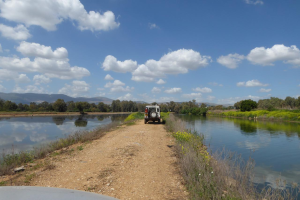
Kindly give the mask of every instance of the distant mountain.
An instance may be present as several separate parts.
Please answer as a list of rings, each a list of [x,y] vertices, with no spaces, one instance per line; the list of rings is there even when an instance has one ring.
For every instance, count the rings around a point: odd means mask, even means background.
[[[79,97],[75,98],[62,94],[46,94],[26,93],[1,93],[0,91],[0,98],[4,100],[9,100],[18,104],[19,103],[28,104],[31,102],[42,103],[40,102],[46,101],[50,103],[54,102],[58,99],[63,99],[65,102],[72,101],[76,102],[81,101],[85,101],[91,103],[96,103],[102,102],[106,104],[111,104],[113,100],[105,97],[91,97],[93,98]]]

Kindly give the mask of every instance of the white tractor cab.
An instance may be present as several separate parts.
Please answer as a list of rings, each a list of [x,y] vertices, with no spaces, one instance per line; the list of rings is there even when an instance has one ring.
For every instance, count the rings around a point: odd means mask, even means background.
[[[144,121],[145,125],[148,121],[153,121],[153,122],[157,121],[159,123],[161,122],[160,113],[160,107],[157,105],[150,105],[146,106],[145,110]]]

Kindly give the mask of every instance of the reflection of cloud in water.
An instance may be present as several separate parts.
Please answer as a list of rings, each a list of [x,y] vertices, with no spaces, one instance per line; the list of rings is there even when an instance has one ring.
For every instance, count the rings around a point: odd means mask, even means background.
[[[13,128],[13,130],[15,130],[19,128],[22,129],[29,131],[38,130],[38,129],[42,129],[45,125],[44,123],[35,123],[19,122],[10,122],[10,123]]]
[[[18,133],[12,133],[8,135],[9,134],[1,134],[0,137],[0,143],[1,147],[3,145],[11,144],[10,145],[14,143],[15,142],[21,142],[25,139],[27,135],[26,134],[21,132],[16,132]]]
[[[241,141],[237,142],[237,144],[240,148],[244,148],[252,150],[257,150],[263,147],[265,147],[269,146],[271,139],[272,138],[261,136],[259,136],[257,140],[257,138],[252,139],[254,140],[252,142],[250,139],[244,140],[246,141]]]
[[[33,142],[40,142],[47,139],[47,134],[45,133],[38,133],[35,131],[31,133],[30,136],[30,140]]]
[[[75,126],[73,121],[69,122],[66,122],[62,125],[56,127],[59,129],[60,129],[62,134],[65,135],[73,134],[81,130],[81,129],[82,128],[78,127]]]
[[[290,186],[293,182],[300,183],[300,165],[295,165],[289,169],[282,172],[274,171],[271,167],[263,166],[258,166],[254,168],[255,176],[253,180],[254,183],[259,184],[264,184],[266,183],[273,188],[277,188],[282,189],[286,188],[286,186]],[[287,185],[283,184],[286,180]]]

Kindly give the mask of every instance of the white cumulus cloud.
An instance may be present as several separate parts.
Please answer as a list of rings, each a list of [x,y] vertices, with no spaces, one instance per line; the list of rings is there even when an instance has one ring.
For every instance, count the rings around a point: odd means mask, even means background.
[[[223,65],[228,68],[233,69],[237,68],[239,63],[245,58],[245,56],[237,54],[230,54],[226,56],[220,56],[217,60],[218,63],[222,65]]]
[[[201,93],[192,93],[188,94],[183,94],[182,97],[188,99],[194,99],[199,100],[202,95]]]
[[[161,91],[161,89],[157,87],[152,87],[154,88],[150,91],[153,93],[160,93]]]
[[[116,99],[123,100],[134,100],[133,96],[129,93],[127,93],[127,94]]]
[[[87,95],[90,89],[90,85],[84,81],[73,80],[71,85],[67,84],[64,84],[66,85],[57,92],[60,94],[65,94],[74,97],[84,96]]]
[[[268,84],[264,84],[257,80],[250,80],[246,82],[239,82],[238,81],[237,86],[242,87],[240,86],[251,87],[266,86],[270,85]]]
[[[124,83],[119,80],[115,80],[114,82],[108,82],[104,87],[108,88],[118,86],[123,86],[126,84]]]
[[[63,47],[57,48],[54,52],[50,46],[46,46],[36,43],[31,43],[23,41],[20,44],[17,48],[17,52],[18,51],[25,56],[40,57],[40,58],[53,59],[61,60],[68,59],[68,50]]]
[[[34,85],[29,85],[24,88],[20,88],[22,87],[16,86],[13,90],[13,92],[18,93],[47,93],[43,87],[38,87]]]
[[[268,89],[262,88],[258,91],[261,92],[266,92],[266,93],[271,91],[271,89]]]
[[[42,74],[50,78],[69,79],[79,79],[85,76],[89,76],[90,72],[85,68],[76,66],[72,67],[70,66],[68,58],[68,53],[66,49],[62,47],[58,48],[54,51],[52,51],[52,47],[41,45],[37,43],[32,43],[22,42],[18,48],[16,49],[23,54],[29,56],[36,56],[33,60],[27,57],[21,58],[15,57],[17,56],[11,57],[0,57],[0,68],[16,72],[25,72],[32,73],[37,72]]]
[[[36,85],[40,85],[42,83],[46,84],[51,82],[51,79],[50,78],[43,75],[35,75],[33,79],[33,82],[34,80]]]
[[[17,25],[16,27],[12,27],[2,24],[0,24],[0,31],[3,37],[10,39],[17,40],[26,40],[31,36],[28,29],[23,25]],[[1,3],[0,6],[1,8]]]
[[[0,52],[3,52],[1,43],[0,46]]]
[[[110,91],[113,92],[132,92],[134,89],[134,87],[125,86],[127,87],[119,86],[115,86],[111,88]]]
[[[257,47],[251,50],[247,57],[248,60],[254,64],[257,64],[265,66],[270,65],[274,65],[273,63],[277,61],[284,61],[285,63],[289,63],[295,65],[300,66],[300,50],[294,45],[293,45],[289,47],[285,46],[282,44],[277,44],[270,48],[261,47]]]
[[[105,59],[103,63],[102,67],[104,70],[105,71],[112,71],[122,73],[130,72],[134,71],[137,67],[137,62],[132,60],[118,61],[114,56],[108,55]]]
[[[15,81],[18,83],[26,83],[30,82],[30,79],[28,78],[26,74],[20,74],[16,79],[15,77]]]
[[[244,0],[246,4],[258,5],[262,5],[265,3],[263,1],[259,0]]]
[[[145,64],[139,65],[137,69],[132,72],[133,77],[132,80],[146,81],[153,81],[157,78],[164,77],[168,74],[181,74],[188,73],[189,70],[195,70],[199,68],[207,66],[211,60],[211,56],[201,56],[200,53],[195,51],[191,49],[181,49],[168,53],[161,57],[160,60],[148,60]]]
[[[173,88],[165,90],[165,93],[172,94],[178,93],[182,92],[182,89],[180,88]]]
[[[159,29],[159,27],[154,23],[149,23],[149,28],[152,29]]]
[[[166,82],[162,79],[160,79],[155,83],[160,84],[165,84]]]
[[[193,88],[192,90],[198,92],[207,93],[211,93],[212,91],[212,89],[206,87],[202,88],[198,87],[197,88]]]
[[[87,12],[84,7],[82,3],[78,0],[24,0],[0,0],[0,6],[1,12],[0,16],[8,20],[16,22],[25,24],[27,27],[33,25],[40,26],[49,31],[53,31],[56,30],[56,26],[65,20],[69,20],[73,22],[80,30],[103,31],[107,31],[119,27],[120,23],[116,22],[114,13],[111,11],[107,11],[103,13],[92,11]]]
[[[114,80],[114,78],[109,74],[107,74],[104,79],[105,80]]]

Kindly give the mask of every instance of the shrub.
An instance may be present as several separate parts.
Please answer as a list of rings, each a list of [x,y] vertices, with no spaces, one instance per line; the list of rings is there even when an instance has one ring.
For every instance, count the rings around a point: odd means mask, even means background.
[[[245,100],[241,102],[241,105],[240,110],[243,112],[247,111],[251,111],[253,109],[257,108],[257,103],[255,101],[248,99],[250,100]]]

